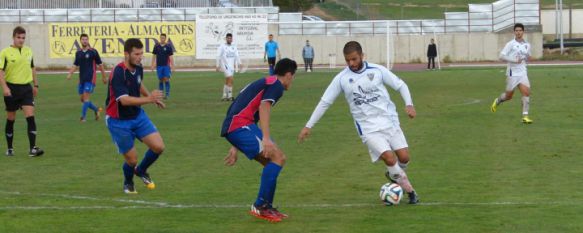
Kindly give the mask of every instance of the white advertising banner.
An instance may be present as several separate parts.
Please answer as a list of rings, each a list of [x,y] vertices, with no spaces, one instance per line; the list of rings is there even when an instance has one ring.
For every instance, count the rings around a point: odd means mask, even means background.
[[[198,14],[196,17],[196,59],[216,59],[217,55],[217,51],[220,44],[225,43],[225,36],[230,32],[233,36],[233,43],[237,46],[241,59],[263,59],[264,45],[267,40],[268,26],[267,14]]]

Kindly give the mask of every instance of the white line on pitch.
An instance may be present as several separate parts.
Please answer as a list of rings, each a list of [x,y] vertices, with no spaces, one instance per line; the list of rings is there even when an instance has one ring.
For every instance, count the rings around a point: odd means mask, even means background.
[[[464,106],[468,105],[477,104],[483,101],[479,99],[471,99],[471,100],[466,102],[457,104],[449,105],[447,107]]]
[[[249,204],[245,205],[236,204],[232,205],[216,205],[202,204],[200,205],[180,205],[150,206],[135,205],[127,206],[103,206],[99,205],[95,206],[0,206],[0,210],[93,210],[116,209],[244,209],[249,207]],[[579,205],[583,205],[583,203],[551,202],[481,202],[470,202],[466,203],[460,202],[429,202],[425,203],[418,203],[417,206],[441,206],[445,207],[462,206],[535,206],[560,206],[564,205],[568,206]],[[352,204],[299,204],[281,205],[281,208],[302,209],[353,208],[385,207],[383,204],[363,203],[354,203]],[[401,204],[405,206],[409,204]]]
[[[0,206],[0,210],[44,210],[42,209],[62,210],[104,209],[137,209],[141,208],[148,209],[161,209],[165,208],[176,209],[235,209],[248,208],[251,204],[172,204],[164,202],[152,202],[140,200],[116,199],[99,198],[95,197],[75,195],[57,194],[46,194],[42,193],[38,194],[4,191],[0,191],[0,194],[4,194],[22,196],[26,195],[33,196],[41,196],[58,197],[66,199],[119,202],[124,203],[139,204],[141,205],[121,206],[103,206],[99,205],[95,206]],[[571,205],[583,205],[583,202],[549,202],[543,201],[541,202],[423,202],[416,205],[422,206],[510,206],[539,205],[548,206]],[[280,205],[284,208],[304,208],[309,209],[340,208],[374,207],[383,205],[380,203],[347,203],[323,204],[319,203],[307,204],[294,204]]]
[[[497,63],[493,63],[491,64],[452,64],[447,66],[450,67],[497,67],[506,67],[507,65],[508,64]],[[528,64],[528,66],[576,66],[583,65],[583,63],[552,63],[548,64],[542,63],[535,63],[533,64]]]

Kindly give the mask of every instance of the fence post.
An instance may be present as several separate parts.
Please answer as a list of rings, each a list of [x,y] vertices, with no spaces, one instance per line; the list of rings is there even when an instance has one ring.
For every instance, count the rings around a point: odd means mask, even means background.
[[[468,27],[468,33],[472,32],[471,31],[471,28],[470,23],[471,25],[470,16],[470,12],[468,11],[467,21]]]
[[[492,21],[491,25],[492,29],[491,31],[494,32],[494,4],[491,4],[491,13]],[[540,7],[539,8],[540,10]]]
[[[516,24],[516,0],[513,0],[513,25]]]

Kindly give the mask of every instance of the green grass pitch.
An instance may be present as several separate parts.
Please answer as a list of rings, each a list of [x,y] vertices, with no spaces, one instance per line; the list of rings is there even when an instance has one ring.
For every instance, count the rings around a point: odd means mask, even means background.
[[[79,123],[80,103],[76,91],[76,81],[65,81],[65,75],[40,75],[41,92],[36,100],[37,107],[38,143],[46,152],[41,158],[28,158],[25,121],[20,111],[15,127],[15,157],[0,156],[0,232],[470,232],[583,232],[583,163],[581,159],[583,67],[532,67],[528,72],[532,84],[531,113],[534,124],[521,124],[520,94],[516,92],[515,99],[500,106],[496,114],[489,111],[490,102],[505,88],[503,67],[476,69],[449,69],[431,72],[396,72],[409,85],[418,114],[417,119],[407,119],[403,112],[403,101],[397,92],[389,91],[400,112],[401,124],[410,146],[412,161],[407,172],[421,199],[420,205],[383,206],[378,199],[379,188],[386,182],[382,163],[372,164],[365,147],[358,138],[345,100],[341,96],[312,131],[312,137],[303,144],[296,144],[296,138],[335,72],[298,73],[293,84],[273,110],[271,128],[273,137],[289,158],[278,181],[275,205],[292,217],[274,225],[252,217],[247,212],[257,193],[261,169],[258,163],[247,160],[241,153],[235,167],[225,167],[222,160],[230,145],[218,135],[228,104],[220,101],[223,79],[219,72],[179,72],[172,79],[172,93],[165,110],[145,105],[146,111],[161,132],[167,146],[165,153],[149,170],[158,187],[150,192],[136,180],[139,195],[129,196],[122,192],[122,157],[118,155],[103,121]],[[236,75],[235,90],[265,74],[251,72]],[[91,100],[102,107],[105,99],[105,86],[99,83]],[[150,72],[144,81],[149,88],[157,87],[156,78]],[[137,142],[140,158],[146,148]],[[0,149],[3,153],[7,146],[1,139]]]

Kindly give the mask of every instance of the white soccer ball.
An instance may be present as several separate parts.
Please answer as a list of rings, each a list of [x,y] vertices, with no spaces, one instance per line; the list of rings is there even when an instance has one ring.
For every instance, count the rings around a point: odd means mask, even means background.
[[[389,206],[392,205],[398,205],[401,200],[403,196],[403,190],[401,186],[395,183],[385,183],[381,188],[380,193],[380,197],[384,204]]]

